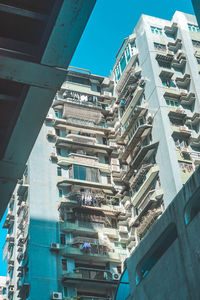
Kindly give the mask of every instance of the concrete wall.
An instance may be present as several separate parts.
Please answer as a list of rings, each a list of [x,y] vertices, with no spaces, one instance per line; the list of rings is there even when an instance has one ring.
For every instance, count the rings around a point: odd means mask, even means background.
[[[130,300],[140,299],[144,300],[148,299],[161,300],[159,299],[173,300],[177,299],[186,300],[196,300],[200,299],[200,289],[199,285],[200,275],[200,270],[199,266],[200,260],[200,243],[197,235],[199,230],[200,218],[200,206],[199,202],[200,192],[200,170],[199,168],[181,190],[162,216],[157,222],[149,233],[140,244],[133,254],[128,260],[127,264],[130,286],[131,294],[128,299]],[[139,283],[138,275],[141,270],[141,263],[150,260],[152,265],[146,275],[141,276]],[[191,202],[191,200],[195,202],[195,209],[191,215],[190,222],[185,222],[185,210]],[[163,240],[166,235],[166,229],[173,224],[173,232],[177,234],[172,239],[171,245],[167,245],[166,238]],[[164,245],[164,253],[160,256],[156,251],[161,249],[161,244]],[[170,235],[173,235],[172,230]]]
[[[56,253],[50,252],[50,243],[59,243],[58,220],[58,190],[56,185],[57,177],[57,164],[50,160],[50,156],[52,152],[55,152],[54,142],[47,139],[47,131],[52,129],[50,124],[52,123],[44,124],[31,154],[28,165],[30,171],[29,174],[29,182],[30,186],[29,193],[29,210],[30,216],[29,245],[28,249],[29,253],[29,270],[31,286],[29,298],[32,299],[38,299],[49,300],[51,292],[55,291],[59,291],[58,284],[58,262]]]

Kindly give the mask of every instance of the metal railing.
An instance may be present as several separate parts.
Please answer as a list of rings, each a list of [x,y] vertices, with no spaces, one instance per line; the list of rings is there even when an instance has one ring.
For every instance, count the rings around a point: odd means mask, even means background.
[[[97,269],[92,269],[86,268],[78,267],[74,269],[74,272],[82,275],[82,279],[86,279],[102,281],[112,280],[112,273],[110,271]]]

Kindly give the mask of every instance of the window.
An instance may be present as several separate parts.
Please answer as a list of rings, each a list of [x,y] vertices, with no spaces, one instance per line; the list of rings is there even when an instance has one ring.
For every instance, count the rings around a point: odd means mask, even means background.
[[[61,245],[65,245],[66,243],[66,241],[65,234],[60,234],[60,241]]]
[[[62,176],[62,171],[61,167],[57,167],[57,174],[58,176]]]
[[[172,80],[170,79],[163,79],[162,81],[162,85],[168,87],[176,87],[176,86]]]
[[[176,239],[177,237],[177,232],[176,225],[172,222],[160,236],[156,242],[154,243],[150,249],[144,256],[138,264],[136,268],[136,285],[137,285],[145,278],[152,268],[159,260],[165,253]]]
[[[200,211],[200,204],[198,192],[196,192],[194,196],[190,199],[186,205],[184,210],[184,214],[185,224],[188,225],[197,215]]]
[[[179,162],[179,166],[181,171],[184,173],[193,173],[194,171],[192,166],[193,165],[189,163]]]
[[[63,194],[63,193],[62,189],[59,189],[59,197],[62,198]]]
[[[118,81],[120,79],[121,75],[120,68],[119,64],[118,64],[115,69],[115,73],[116,81]]]
[[[166,50],[166,45],[157,43],[154,43],[154,48],[157,50],[165,52]]]
[[[163,28],[159,28],[157,27],[151,26],[151,31],[153,34],[162,35],[163,34],[162,29]]]
[[[200,64],[200,58],[195,58],[197,59],[197,63]]]
[[[95,182],[99,182],[99,170],[95,168],[91,168],[83,166],[77,165],[75,165],[73,166],[74,170],[74,179],[77,179],[90,181]]]
[[[62,259],[62,269],[63,271],[67,271],[67,260],[66,259]]]
[[[173,100],[169,99],[166,99],[166,103],[168,106],[172,106],[179,107],[180,105],[177,101],[172,99]]]
[[[200,31],[198,26],[193,24],[188,24],[188,27],[189,31],[198,32]]]
[[[62,111],[60,110],[55,110],[55,117],[58,118],[62,118]]]
[[[200,48],[200,41],[192,40],[192,43],[194,47],[199,48]]]
[[[123,72],[126,66],[126,61],[125,54],[123,54],[121,59],[120,62],[121,72]]]

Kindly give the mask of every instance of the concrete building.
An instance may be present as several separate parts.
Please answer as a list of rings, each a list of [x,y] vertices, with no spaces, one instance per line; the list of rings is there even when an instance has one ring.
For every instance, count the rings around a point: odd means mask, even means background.
[[[4,276],[0,276],[0,300],[7,300],[7,294],[6,281],[6,277]]]
[[[28,161],[23,177],[19,183],[10,201],[7,218],[4,225],[8,230],[7,241],[4,252],[8,263],[8,300],[25,299],[37,300],[56,299],[104,300],[113,299],[117,281],[123,268],[123,262],[134,250],[186,182],[198,165],[200,157],[199,114],[199,71],[198,46],[200,42],[200,34],[194,16],[176,12],[171,22],[148,16],[141,17],[133,33],[123,43],[117,55],[117,60],[110,78],[93,75],[85,71],[68,71],[66,79],[61,88],[57,93]]]
[[[140,244],[133,254],[127,261],[127,267],[119,284],[115,300],[122,300],[151,299],[160,300],[158,299],[187,300],[189,299],[196,300],[200,299],[200,289],[199,285],[200,273],[199,265],[200,259],[200,248],[199,241],[196,237],[200,222],[200,205],[199,201],[200,193],[200,169],[199,167],[189,180],[183,187],[158,221],[149,233]]]
[[[107,115],[109,115],[108,104],[110,109],[114,108],[115,99],[112,95],[113,83],[109,78],[69,71],[66,80],[57,94],[28,161],[26,170],[14,193],[9,205],[7,218],[3,227],[8,228],[7,242],[5,249],[8,265],[8,294],[9,300],[24,299],[38,300],[57,299],[80,299],[84,300],[93,299],[113,299],[115,290],[121,271],[121,262],[127,257],[128,252],[124,243],[118,239],[117,221],[123,209],[120,205],[117,195],[117,189],[112,180],[112,167],[109,163],[117,157],[117,146],[110,142],[109,135],[114,134],[114,128],[106,123]]]
[[[142,15],[132,34],[124,41],[117,55],[117,59],[113,72],[113,78],[115,82],[116,103],[120,105],[119,112],[119,127],[115,139],[120,146],[119,155],[120,166],[119,171],[115,176],[115,180],[124,184],[121,194],[123,204],[126,210],[127,217],[123,224],[136,238],[126,245],[133,251],[152,225],[170,203],[200,163],[200,133],[199,129],[200,117],[199,63],[200,32],[194,16],[182,13],[177,11],[170,22],[149,16]]]

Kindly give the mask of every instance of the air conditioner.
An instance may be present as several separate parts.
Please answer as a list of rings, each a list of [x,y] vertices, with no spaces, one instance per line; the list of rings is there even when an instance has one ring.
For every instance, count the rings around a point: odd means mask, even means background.
[[[173,55],[175,54],[171,51],[169,50],[168,49],[166,53],[169,55]]]
[[[14,292],[14,286],[10,286],[9,290],[10,292]]]
[[[57,157],[56,153],[52,152],[51,155],[52,158],[56,158]]]
[[[47,114],[46,119],[52,119],[53,117],[53,115],[51,114]]]
[[[112,275],[112,279],[115,280],[119,280],[120,278],[120,274],[116,273],[113,273]]]
[[[112,93],[107,91],[104,91],[103,95],[105,96],[112,97]]]
[[[51,250],[59,250],[60,248],[60,244],[56,243],[51,243],[51,248],[50,246]]]
[[[180,94],[185,96],[189,93],[185,90],[183,89],[180,89]]]
[[[51,299],[54,300],[59,299],[57,300],[62,300],[62,293],[58,292],[52,292],[52,294]]]

